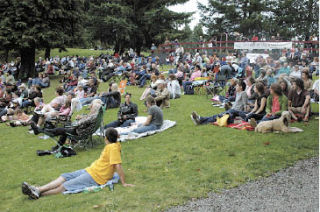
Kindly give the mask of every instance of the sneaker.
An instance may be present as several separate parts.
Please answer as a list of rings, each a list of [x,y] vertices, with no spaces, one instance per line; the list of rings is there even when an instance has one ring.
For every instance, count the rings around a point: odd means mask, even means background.
[[[253,118],[252,117],[249,121],[249,124],[253,127],[255,128],[257,125],[256,120]]]
[[[32,199],[39,199],[40,196],[40,192],[39,191],[36,187],[32,186],[25,182],[23,182],[22,185],[22,193],[29,196]]]
[[[38,128],[34,122],[31,122],[31,127],[34,132],[35,135],[38,135],[40,133]]]
[[[191,118],[195,125],[200,125],[200,117],[196,112],[192,112],[191,117]]]

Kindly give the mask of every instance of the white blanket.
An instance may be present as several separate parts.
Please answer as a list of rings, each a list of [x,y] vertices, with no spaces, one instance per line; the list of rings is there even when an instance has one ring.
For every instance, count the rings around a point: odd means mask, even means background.
[[[119,134],[121,133],[125,133],[126,132],[130,134],[126,135],[121,135],[120,137],[120,141],[123,142],[127,141],[128,140],[133,140],[150,135],[156,134],[156,133],[164,131],[176,125],[176,121],[164,120],[162,127],[158,130],[151,131],[143,133],[138,134],[136,133],[129,133],[131,132],[138,127],[138,125],[142,124],[146,121],[147,117],[136,117],[135,122],[133,125],[128,127],[122,128],[121,127],[115,128],[118,132]],[[99,133],[98,131],[94,134],[99,135]]]

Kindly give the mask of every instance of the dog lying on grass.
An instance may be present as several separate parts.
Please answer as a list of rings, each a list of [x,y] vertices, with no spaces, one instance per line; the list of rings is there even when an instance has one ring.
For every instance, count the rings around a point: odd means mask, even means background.
[[[287,111],[283,111],[280,118],[268,121],[261,122],[256,126],[255,131],[256,132],[264,133],[271,132],[280,132],[280,131],[285,133],[294,132],[302,132],[303,130],[299,128],[294,127],[290,127],[288,126],[290,121],[291,121],[291,116],[289,112]]]

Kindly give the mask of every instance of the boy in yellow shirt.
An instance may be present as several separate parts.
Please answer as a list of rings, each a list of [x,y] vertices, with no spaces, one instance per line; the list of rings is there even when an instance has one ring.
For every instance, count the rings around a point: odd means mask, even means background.
[[[93,186],[102,185],[112,178],[115,171],[119,174],[121,183],[125,187],[131,187],[135,185],[125,183],[125,177],[124,172],[121,165],[121,144],[117,142],[118,136],[118,132],[113,128],[109,128],[106,132],[106,136],[105,141],[106,145],[99,158],[91,164],[88,168],[69,173],[65,173],[63,174],[55,180],[43,186],[37,187],[30,185],[26,182],[22,183],[22,193],[28,196],[33,199],[37,199],[41,196],[45,196],[50,195],[61,193],[65,191],[70,191],[82,189]]]

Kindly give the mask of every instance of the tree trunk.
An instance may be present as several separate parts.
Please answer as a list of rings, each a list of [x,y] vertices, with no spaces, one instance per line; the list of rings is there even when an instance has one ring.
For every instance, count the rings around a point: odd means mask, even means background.
[[[21,66],[18,77],[20,79],[26,79],[30,77],[35,77],[35,47],[28,47],[30,48],[26,48],[20,49],[21,61]]]
[[[45,59],[51,58],[50,57],[51,48],[49,47],[48,46],[45,50]]]
[[[4,60],[7,64],[9,57],[9,50],[7,49],[5,49],[4,56]]]
[[[114,49],[114,54],[117,53],[119,53],[120,47],[119,42],[116,42]]]

